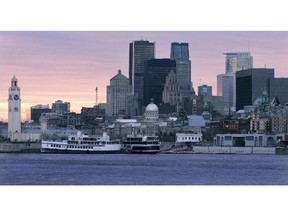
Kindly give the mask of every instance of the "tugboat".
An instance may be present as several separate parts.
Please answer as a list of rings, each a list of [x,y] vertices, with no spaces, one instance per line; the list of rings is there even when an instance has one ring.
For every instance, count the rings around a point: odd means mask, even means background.
[[[41,147],[41,152],[46,153],[95,153],[120,153],[121,149],[121,145],[119,140],[110,141],[110,137],[105,133],[103,133],[103,136],[89,136],[79,131],[78,131],[76,135],[72,135],[68,137],[68,140],[60,141],[56,141],[42,140]]]

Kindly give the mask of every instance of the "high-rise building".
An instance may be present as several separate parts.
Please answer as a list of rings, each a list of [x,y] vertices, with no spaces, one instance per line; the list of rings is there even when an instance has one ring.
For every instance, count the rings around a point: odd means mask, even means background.
[[[224,114],[230,112],[231,108],[236,106],[236,80],[235,75],[236,71],[244,70],[253,68],[253,58],[250,54],[250,52],[230,52],[228,53],[224,53],[225,57],[225,74],[221,74],[217,76],[217,95],[219,96],[223,96],[224,108]]]
[[[252,68],[254,69],[249,69],[236,72],[236,110],[242,109],[247,105],[252,105],[258,97],[259,98],[262,94],[263,90],[266,90],[268,94],[268,98],[270,95],[270,83],[273,78],[274,80],[274,69],[262,68]]]
[[[167,76],[166,75],[166,80],[163,91],[162,96],[162,100],[164,103],[168,103],[172,105],[178,105],[176,104],[181,101],[180,100],[179,86],[177,81],[177,77],[175,71],[171,70]]]
[[[180,43],[175,42],[171,43],[171,48],[170,59],[176,61],[176,73],[179,86],[179,90],[181,94],[181,97],[185,97],[189,98],[191,94],[192,89],[191,74],[191,62],[189,59],[189,48],[188,43]]]
[[[129,83],[129,79],[121,73],[121,70],[118,70],[118,74],[116,75],[111,79],[110,80],[110,84],[107,88],[107,105],[106,114],[110,116],[112,115],[127,114],[128,107],[128,97],[132,95],[132,87]]]
[[[51,112],[53,113],[62,114],[69,113],[70,111],[70,102],[63,102],[62,100],[58,100],[53,103],[52,104],[52,108]]]
[[[202,96],[205,101],[210,102],[212,101],[212,86],[202,85],[200,86],[198,86],[198,96]]]
[[[146,69],[147,71],[147,61],[151,59],[155,58],[155,43],[154,43],[148,41],[144,41],[140,40],[142,41],[134,41],[130,43],[129,50],[129,77],[130,85],[132,86],[132,90],[135,97],[137,98],[138,102],[139,112],[136,114],[141,114],[145,107],[144,98],[144,74]]]
[[[167,76],[170,72],[171,71],[176,71],[176,61],[168,59],[152,59],[147,61],[147,69],[145,73],[144,88],[144,100],[145,104],[147,104],[153,99],[155,104],[159,105],[162,101],[162,95]]]
[[[39,119],[40,119],[42,113],[50,113],[51,111],[50,107],[48,106],[50,105],[43,105],[39,104],[39,105],[32,106],[30,110],[31,116],[31,121],[32,119],[35,123],[39,123]]]
[[[233,105],[233,88],[234,84],[233,83],[234,79],[234,75],[232,74],[219,74],[221,75],[217,75],[217,94],[218,96],[222,96],[223,100],[223,105],[224,115],[228,115],[230,111],[230,109]]]
[[[233,74],[237,71],[242,70],[253,68],[253,58],[250,54],[250,52],[232,52],[223,54],[226,55],[225,64],[225,73],[228,74]]]
[[[273,78],[275,79],[271,79],[270,84],[270,93],[269,97],[271,101],[274,97],[277,97],[281,105],[286,105],[284,104],[288,103],[288,96],[287,92],[288,88],[288,78]]]

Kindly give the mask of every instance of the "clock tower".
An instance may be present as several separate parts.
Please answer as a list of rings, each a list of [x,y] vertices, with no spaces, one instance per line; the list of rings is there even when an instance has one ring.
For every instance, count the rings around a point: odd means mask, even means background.
[[[19,141],[20,136],[21,132],[21,106],[20,89],[18,86],[18,81],[16,77],[15,78],[15,74],[11,80],[11,85],[9,89],[8,102],[8,136],[10,140],[10,141],[15,142]]]

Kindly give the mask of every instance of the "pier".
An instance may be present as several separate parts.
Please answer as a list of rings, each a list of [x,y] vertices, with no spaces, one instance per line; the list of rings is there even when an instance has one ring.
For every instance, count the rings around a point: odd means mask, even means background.
[[[15,143],[3,142],[5,143],[0,143],[0,153],[40,153],[41,147],[41,143],[28,143],[30,142],[22,143]]]

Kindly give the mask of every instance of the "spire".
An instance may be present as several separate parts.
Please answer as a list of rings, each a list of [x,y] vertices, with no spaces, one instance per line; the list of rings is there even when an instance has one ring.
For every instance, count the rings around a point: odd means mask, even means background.
[[[15,75],[14,75],[12,79],[11,80],[11,87],[17,87],[17,83],[18,81]]]

